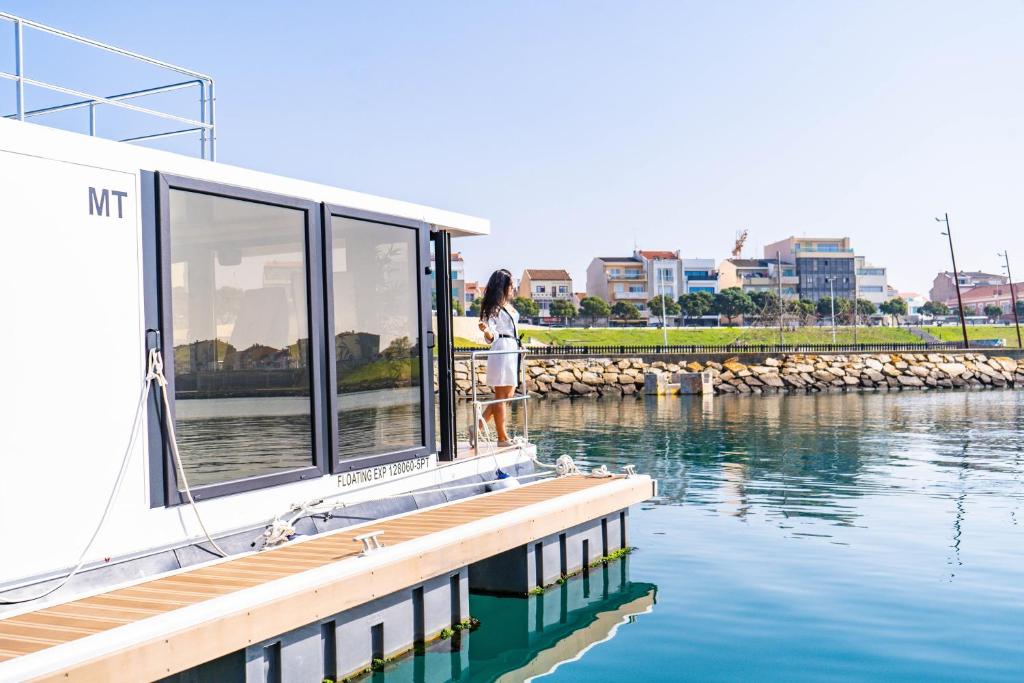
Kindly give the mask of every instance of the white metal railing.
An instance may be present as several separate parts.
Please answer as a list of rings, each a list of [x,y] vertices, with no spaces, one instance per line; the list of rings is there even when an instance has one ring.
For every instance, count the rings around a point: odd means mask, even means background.
[[[5,117],[21,120],[74,109],[89,108],[89,134],[95,136],[97,132],[97,105],[107,105],[177,123],[187,127],[151,134],[119,139],[123,142],[143,141],[199,132],[201,158],[216,160],[215,98],[213,78],[202,73],[155,59],[4,12],[0,12],[0,19],[12,23],[14,28],[15,69],[13,73],[0,70],[0,78],[14,81],[16,86],[16,112]],[[35,30],[109,53],[118,55],[186,76],[188,80],[107,96],[102,96],[31,78],[27,75],[25,61],[25,28]],[[197,88],[199,95],[199,118],[195,119],[129,103],[126,100],[191,88]],[[70,103],[31,110],[26,107],[25,85],[53,91],[82,99]]]
[[[476,429],[476,438],[473,445],[475,455],[479,455],[480,434],[477,425],[481,409],[490,405],[523,401],[523,439],[529,441],[528,402],[529,394],[526,388],[525,379],[525,363],[521,356],[527,353],[526,349],[519,348],[514,350],[495,351],[491,350],[475,350],[470,352],[470,372],[472,387],[473,424]],[[518,387],[523,393],[514,393],[512,397],[480,401],[477,386],[476,360],[480,357],[487,357],[497,355],[515,355],[520,356],[518,366]]]

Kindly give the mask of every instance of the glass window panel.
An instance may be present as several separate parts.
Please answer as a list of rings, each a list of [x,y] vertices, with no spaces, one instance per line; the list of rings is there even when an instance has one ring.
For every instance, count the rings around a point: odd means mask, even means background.
[[[169,197],[176,429],[183,466],[191,486],[202,486],[313,465],[312,445],[305,245],[306,215],[300,210],[171,189]]]
[[[418,290],[417,231],[408,228],[334,216],[331,220],[333,268],[333,306],[337,363],[338,454],[343,459],[423,447],[419,294]]]

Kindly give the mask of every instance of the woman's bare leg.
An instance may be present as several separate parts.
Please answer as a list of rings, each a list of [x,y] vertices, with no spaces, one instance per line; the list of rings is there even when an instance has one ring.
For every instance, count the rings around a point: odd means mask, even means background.
[[[493,404],[494,409],[493,413],[498,441],[509,441],[506,426],[507,404],[503,403]],[[498,386],[494,387],[495,399],[503,399],[511,397],[513,395],[515,387],[511,386]]]

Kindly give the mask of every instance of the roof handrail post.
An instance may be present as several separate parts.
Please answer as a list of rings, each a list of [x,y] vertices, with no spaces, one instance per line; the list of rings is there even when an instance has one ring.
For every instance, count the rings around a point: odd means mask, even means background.
[[[15,74],[17,78],[16,85],[16,105],[18,120],[25,121],[24,72],[23,24],[19,17],[14,20],[14,26],[15,34],[14,38],[15,56]]]

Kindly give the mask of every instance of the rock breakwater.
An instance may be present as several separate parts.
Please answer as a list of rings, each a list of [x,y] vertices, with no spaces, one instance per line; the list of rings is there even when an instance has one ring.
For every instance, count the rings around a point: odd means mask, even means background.
[[[545,359],[528,357],[525,361],[526,388],[538,397],[622,397],[643,393],[645,375],[651,373],[708,372],[716,394],[802,393],[827,391],[916,390],[947,390],[961,388],[1003,388],[1024,386],[1024,363],[1005,356],[990,356],[979,353],[878,353],[837,355],[795,354],[765,358],[754,364],[735,358],[723,361],[673,363],[658,361],[646,363],[636,358]],[[469,361],[460,360],[455,363],[454,376],[458,396],[471,396],[474,380],[480,395],[490,395],[483,364],[478,365],[476,378],[471,377]]]

